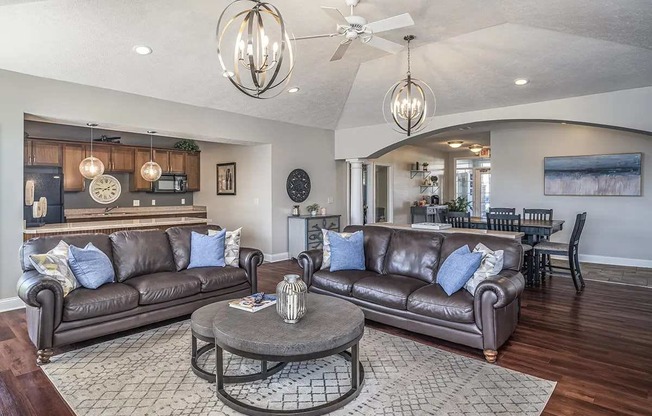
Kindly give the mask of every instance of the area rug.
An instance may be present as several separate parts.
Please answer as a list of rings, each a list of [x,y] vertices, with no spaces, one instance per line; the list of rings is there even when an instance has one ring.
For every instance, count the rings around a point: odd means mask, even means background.
[[[539,415],[552,393],[556,383],[444,351],[366,327],[360,346],[361,361],[365,369],[365,384],[359,398],[333,414],[346,415]],[[42,369],[77,415],[228,415],[239,414],[216,400],[215,385],[198,378],[190,369],[190,323],[183,321],[54,356]],[[252,383],[227,385],[226,390],[239,400],[269,409],[298,409],[317,405],[335,399],[350,388],[348,364],[341,355],[323,359],[289,364],[280,372],[265,380]],[[259,363],[225,353],[226,375],[258,372]],[[214,355],[209,353],[203,365],[214,368]]]

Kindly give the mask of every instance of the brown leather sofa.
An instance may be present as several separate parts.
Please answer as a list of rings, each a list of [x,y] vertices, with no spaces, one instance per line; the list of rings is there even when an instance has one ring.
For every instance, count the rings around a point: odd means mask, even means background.
[[[257,249],[240,248],[239,267],[212,267],[189,269],[191,230],[206,234],[209,228],[220,228],[215,226],[195,226],[191,227],[175,227],[167,230],[121,231],[109,235],[99,234],[52,236],[36,238],[24,242],[20,252],[21,266],[24,272],[18,283],[18,295],[26,304],[26,314],[29,337],[38,349],[37,363],[48,363],[55,347],[86,340],[189,314],[201,306],[221,300],[240,297],[256,292],[257,268],[263,261],[263,253]],[[64,298],[62,286],[55,279],[39,274],[30,263],[28,255],[44,253],[56,246],[61,239],[80,248],[91,242],[112,260],[117,280],[93,290],[82,288],[75,289]]]
[[[459,234],[443,234],[426,231],[402,230],[379,226],[349,226],[343,231],[350,232],[363,230],[366,265],[365,271],[340,271],[320,270],[322,263],[322,250],[310,250],[299,254],[298,260],[303,270],[303,277],[311,292],[330,295],[351,301],[363,309],[367,319],[476,348],[483,349],[487,362],[495,362],[498,350],[509,338],[517,325],[520,305],[519,298],[525,286],[524,278],[519,271],[522,265],[523,251],[520,241],[483,235]],[[493,250],[504,250],[504,267],[501,273],[480,283],[474,296],[463,288],[449,297],[436,282],[438,268],[451,252],[465,244],[472,250],[480,241]]]

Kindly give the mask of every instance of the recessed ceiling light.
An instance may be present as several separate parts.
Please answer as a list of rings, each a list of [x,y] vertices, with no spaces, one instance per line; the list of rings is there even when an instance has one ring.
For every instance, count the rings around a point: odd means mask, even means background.
[[[452,148],[458,148],[462,146],[463,142],[464,141],[448,141],[447,144]]]
[[[235,74],[231,71],[224,71],[222,75],[223,77],[228,78],[235,76],[233,75]]]
[[[138,45],[133,47],[133,51],[138,54],[141,55],[147,55],[152,53],[152,49],[150,47],[143,45]]]
[[[529,80],[524,78],[519,78],[514,80],[514,84],[518,86],[523,86],[529,83]]]
[[[292,87],[289,89],[288,90],[289,93],[297,93],[300,89],[299,87],[295,86],[296,87]]]

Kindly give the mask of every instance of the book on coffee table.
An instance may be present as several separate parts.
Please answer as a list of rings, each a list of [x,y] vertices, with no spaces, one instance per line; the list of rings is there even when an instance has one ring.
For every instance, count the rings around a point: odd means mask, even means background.
[[[452,228],[452,224],[442,223],[416,223],[411,225],[412,228],[419,229],[440,230],[448,229]]]
[[[257,293],[252,295],[244,297],[240,299],[236,299],[229,302],[229,306],[234,308],[251,312],[256,312],[263,309],[276,304],[276,296],[267,294]],[[260,302],[256,303],[257,298],[259,298],[262,296]]]

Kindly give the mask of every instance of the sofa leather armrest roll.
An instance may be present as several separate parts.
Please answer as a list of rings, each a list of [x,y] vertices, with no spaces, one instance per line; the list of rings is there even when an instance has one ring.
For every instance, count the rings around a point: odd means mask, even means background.
[[[298,263],[303,270],[303,279],[306,285],[310,286],[312,282],[312,278],[313,274],[321,268],[323,259],[323,250],[319,249],[314,249],[312,250],[304,251],[297,256]]]
[[[260,250],[252,248],[241,247],[239,255],[239,267],[245,270],[246,272],[252,288],[252,293],[257,293],[257,268],[263,264],[264,259],[264,255]]]
[[[483,296],[485,292],[492,292],[495,296],[495,301],[491,306],[495,309],[502,308],[510,304],[515,300],[520,297],[525,287],[525,281],[523,275],[517,271],[508,269],[502,271],[497,275],[489,278],[478,285],[474,297],[474,308],[476,324],[482,329],[481,319],[483,298],[487,299],[487,297]]]
[[[28,312],[33,311],[33,315],[39,317],[35,320],[28,319],[28,332],[30,337],[39,350],[52,347],[52,343],[54,331],[62,321],[63,307],[63,287],[57,280],[41,274],[34,270],[23,273],[17,284],[17,293],[19,297],[27,306]]]

